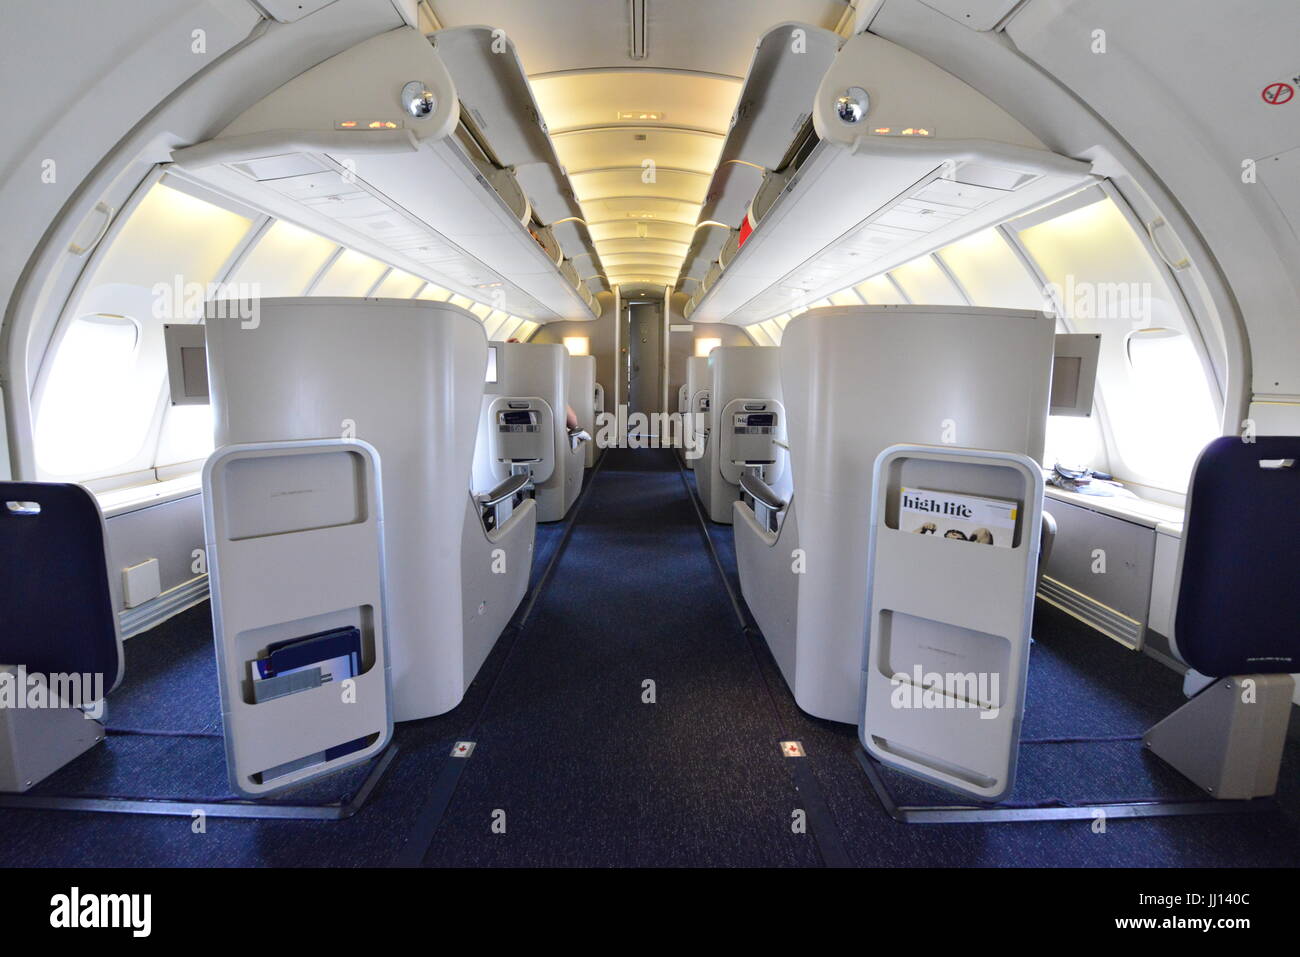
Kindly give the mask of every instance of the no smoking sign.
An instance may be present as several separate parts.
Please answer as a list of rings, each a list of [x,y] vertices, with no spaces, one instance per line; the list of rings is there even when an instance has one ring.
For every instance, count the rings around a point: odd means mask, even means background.
[[[1291,84],[1284,82],[1275,82],[1265,87],[1261,94],[1262,100],[1271,105],[1283,105],[1294,98],[1295,90]]]

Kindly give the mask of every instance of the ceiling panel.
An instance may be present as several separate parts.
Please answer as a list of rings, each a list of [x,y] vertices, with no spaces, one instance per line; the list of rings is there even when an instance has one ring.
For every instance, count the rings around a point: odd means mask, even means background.
[[[621,268],[631,265],[642,264],[648,267],[657,265],[672,269],[679,268],[681,257],[670,254],[647,252],[632,252],[620,254],[602,254],[602,262],[608,272],[614,272]]]
[[[641,197],[601,199],[582,203],[589,222],[593,221],[600,222],[617,219],[642,220],[656,220],[694,226],[699,209],[698,204],[648,195]]]
[[[642,252],[672,255],[680,259],[686,252],[688,248],[687,244],[674,242],[667,240],[646,238],[609,239],[602,244],[602,249],[606,255],[615,256],[622,254]]]
[[[662,169],[656,166],[650,166],[596,171],[570,174],[576,196],[580,202],[604,198],[649,194],[682,200],[698,205],[703,202],[710,181],[709,174]]]
[[[833,30],[849,6],[847,0],[646,0],[646,58],[634,61],[629,55],[629,3],[609,0],[430,0],[431,9],[444,27],[483,23],[504,29],[514,43],[528,74],[598,68],[645,68],[687,70],[743,77],[760,34],[780,22],[798,21]]]
[[[779,23],[796,21],[834,30],[851,6],[844,0],[646,0],[645,58],[631,56],[629,3],[615,0],[547,0],[546,4],[516,0],[432,0],[430,7],[443,27],[485,24],[505,30],[520,57],[560,159],[568,174],[609,281],[626,285],[639,280],[658,286],[674,282],[692,237],[742,86],[760,36]],[[642,179],[647,160],[655,166],[651,183]]]
[[[628,124],[612,123],[597,130],[553,135],[557,151],[566,169],[579,170],[615,167],[641,167],[644,159],[652,159],[658,167],[693,170],[711,174],[716,165],[724,140],[722,133],[706,135],[684,131],[641,128]]]
[[[653,221],[618,220],[591,224],[589,228],[594,241],[600,243],[624,239],[638,239],[638,226],[644,226],[647,238],[653,240],[665,240],[688,247],[695,231],[694,226],[672,223]]]
[[[651,126],[673,126],[687,128],[716,129],[720,115],[725,129],[742,85],[738,79],[691,74],[676,74],[644,71],[601,72],[597,76],[587,72],[550,77],[537,77],[532,80],[534,92],[552,133],[575,127],[601,126],[622,121],[618,114],[630,112],[651,112],[660,114],[663,119],[642,121]]]

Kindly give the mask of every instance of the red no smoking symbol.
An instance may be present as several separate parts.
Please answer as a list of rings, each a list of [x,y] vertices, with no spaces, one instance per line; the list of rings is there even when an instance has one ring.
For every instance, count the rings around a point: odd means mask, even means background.
[[[1264,101],[1272,105],[1281,105],[1291,100],[1295,92],[1294,87],[1284,82],[1276,82],[1264,88],[1261,94]]]

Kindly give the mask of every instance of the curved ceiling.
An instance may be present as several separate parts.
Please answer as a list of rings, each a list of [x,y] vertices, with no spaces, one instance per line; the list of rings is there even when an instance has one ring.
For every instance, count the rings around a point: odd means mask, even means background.
[[[506,31],[522,60],[558,155],[569,176],[609,282],[631,295],[658,294],[675,283],[699,216],[755,46],[762,34],[778,23],[796,20],[834,30],[852,6],[845,0],[563,0],[435,0],[428,5],[443,28],[483,23]]]

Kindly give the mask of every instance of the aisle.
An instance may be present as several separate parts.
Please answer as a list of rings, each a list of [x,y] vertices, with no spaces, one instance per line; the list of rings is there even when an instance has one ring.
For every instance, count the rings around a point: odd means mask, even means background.
[[[669,450],[610,450],[575,520],[570,539],[492,690],[476,734],[476,747],[424,860],[429,865],[818,865],[816,843],[791,828],[792,811],[801,804],[778,749],[774,708],[752,651],[738,624],[717,568],[702,544],[696,513]]]

